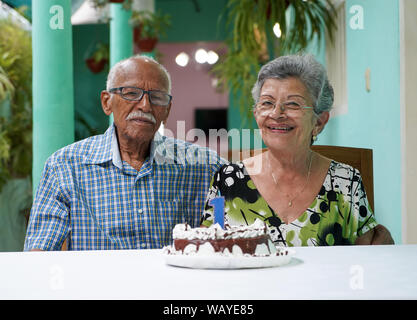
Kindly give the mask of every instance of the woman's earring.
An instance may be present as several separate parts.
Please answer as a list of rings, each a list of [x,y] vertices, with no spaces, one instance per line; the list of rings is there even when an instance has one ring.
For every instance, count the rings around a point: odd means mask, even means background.
[[[313,135],[312,138],[313,141],[317,141],[317,135]]]

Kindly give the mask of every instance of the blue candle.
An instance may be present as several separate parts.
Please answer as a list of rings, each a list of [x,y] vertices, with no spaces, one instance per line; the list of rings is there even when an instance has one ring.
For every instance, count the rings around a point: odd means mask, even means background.
[[[215,198],[210,200],[209,203],[214,209],[214,224],[217,223],[221,226],[222,229],[224,229],[224,208],[225,198],[223,197],[217,197]]]

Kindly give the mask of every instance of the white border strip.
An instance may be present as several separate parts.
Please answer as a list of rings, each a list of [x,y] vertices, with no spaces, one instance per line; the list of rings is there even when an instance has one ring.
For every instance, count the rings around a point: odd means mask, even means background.
[[[406,155],[407,155],[406,148],[406,119],[405,90],[405,44],[405,16],[404,12],[405,8],[404,4],[404,0],[399,0],[399,38],[400,42],[399,46],[400,68],[400,129],[401,151],[401,218],[402,220],[401,227],[402,240],[403,244],[407,244],[407,197],[406,186],[407,182],[406,169],[407,162]]]

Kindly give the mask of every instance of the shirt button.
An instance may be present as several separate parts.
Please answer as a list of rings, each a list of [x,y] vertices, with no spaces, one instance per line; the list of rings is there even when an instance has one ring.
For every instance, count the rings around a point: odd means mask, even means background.
[[[147,246],[147,244],[145,243],[141,243],[141,248],[146,248]]]
[[[140,208],[136,211],[140,214],[144,213],[143,212],[143,209],[141,208]]]

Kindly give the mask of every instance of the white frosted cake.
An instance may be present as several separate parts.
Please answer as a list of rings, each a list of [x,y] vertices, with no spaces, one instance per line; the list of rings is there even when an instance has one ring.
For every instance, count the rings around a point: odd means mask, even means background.
[[[200,256],[209,255],[232,256],[264,257],[271,256],[280,256],[288,254],[288,250],[284,248],[276,248],[270,237],[267,225],[262,221],[257,219],[254,224],[247,226],[230,226],[226,225],[224,230],[218,224],[214,224],[207,228],[202,227],[198,228],[192,228],[187,224],[177,224],[173,230],[173,245],[164,248],[164,253],[171,255],[196,255]]]

